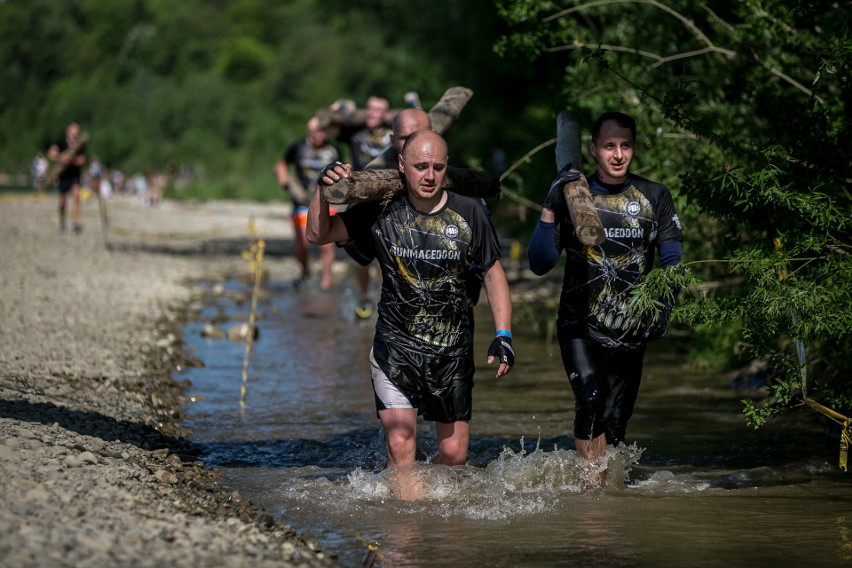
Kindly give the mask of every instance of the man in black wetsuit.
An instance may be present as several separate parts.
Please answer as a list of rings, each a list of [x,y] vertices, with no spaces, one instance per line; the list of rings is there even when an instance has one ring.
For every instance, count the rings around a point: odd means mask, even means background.
[[[659,253],[661,267],[674,266],[680,262],[682,233],[671,195],[666,187],[630,173],[629,169],[634,153],[636,126],[632,117],[611,111],[600,116],[594,124],[588,148],[596,163],[596,171],[588,180],[595,207],[605,230],[606,241],[598,246],[584,246],[576,236],[562,192],[565,183],[577,177],[566,169],[561,172],[551,186],[529,246],[529,263],[534,273],[541,275],[553,269],[563,249],[567,255],[557,322],[558,335],[563,362],[575,397],[574,433],[578,454],[593,463],[601,463],[607,451],[607,444],[616,445],[623,441],[638,393],[646,344],[664,334],[676,291],[663,298],[664,308],[657,314],[631,318],[627,306],[631,291],[653,267],[655,252]]]

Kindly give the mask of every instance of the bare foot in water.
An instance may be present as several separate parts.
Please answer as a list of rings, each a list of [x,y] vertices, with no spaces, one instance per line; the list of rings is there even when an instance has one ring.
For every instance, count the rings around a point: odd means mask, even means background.
[[[606,482],[607,470],[603,461],[595,462],[586,460],[582,460],[581,473],[582,480],[586,487],[590,489],[595,489],[604,487]]]
[[[390,470],[386,470],[385,475],[386,480],[390,488],[392,496],[398,499],[408,501],[423,499],[426,495],[426,488],[419,471],[418,472],[415,465],[411,467],[400,467]]]

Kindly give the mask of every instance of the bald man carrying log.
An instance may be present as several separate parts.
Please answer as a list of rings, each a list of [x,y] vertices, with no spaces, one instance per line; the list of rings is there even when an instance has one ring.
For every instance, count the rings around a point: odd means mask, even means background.
[[[515,361],[511,343],[511,302],[508,285],[500,260],[500,247],[494,228],[480,206],[472,199],[443,189],[447,168],[447,146],[441,135],[429,130],[418,130],[409,136],[398,159],[398,169],[406,191],[385,203],[370,200],[331,217],[328,204],[323,195],[323,188],[351,175],[351,165],[336,162],[323,171],[309,208],[307,234],[313,244],[368,239],[383,275],[374,342],[370,357],[377,412],[386,433],[389,469],[395,478],[394,489],[398,497],[409,499],[424,496],[424,487],[409,466],[415,465],[417,415],[436,422],[438,454],[431,462],[451,466],[464,465],[468,451],[474,370],[472,340],[464,281],[473,264],[481,267],[496,331],[487,356],[488,363],[497,363],[497,378],[509,374]]]

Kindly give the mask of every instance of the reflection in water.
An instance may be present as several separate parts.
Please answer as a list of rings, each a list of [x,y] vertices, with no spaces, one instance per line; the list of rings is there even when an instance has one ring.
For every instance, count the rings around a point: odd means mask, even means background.
[[[436,451],[431,423],[418,423],[418,464],[411,469],[423,483],[427,498],[413,502],[396,499],[390,491],[383,436],[375,412],[367,358],[372,340],[372,325],[340,318],[353,312],[346,293],[337,296],[307,289],[295,292],[281,288],[272,292],[259,308],[260,337],[253,347],[245,411],[238,406],[244,344],[199,338],[205,320],[186,326],[187,341],[207,366],[185,372],[201,401],[189,406],[187,425],[204,450],[206,464],[223,469],[227,483],[298,530],[309,530],[347,566],[359,566],[370,543],[379,542],[377,566],[409,567],[434,566],[706,566],[850,563],[850,480],[820,454],[823,435],[817,421],[784,418],[756,432],[744,426],[739,399],[745,395],[729,390],[724,378],[685,372],[672,345],[654,344],[647,357],[646,372],[626,445],[609,451],[604,488],[588,488],[570,436],[573,404],[559,357],[538,337],[515,332],[517,367],[509,377],[497,381],[484,362],[489,330],[476,337],[477,372],[469,465],[456,468],[426,464]],[[223,299],[204,313],[211,319],[219,310],[241,320],[246,308]],[[480,306],[480,321],[488,321],[487,307]]]

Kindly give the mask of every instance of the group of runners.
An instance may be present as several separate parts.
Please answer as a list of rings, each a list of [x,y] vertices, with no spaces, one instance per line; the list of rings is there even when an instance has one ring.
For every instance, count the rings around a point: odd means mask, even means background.
[[[451,466],[464,464],[467,458],[474,382],[472,278],[485,288],[496,334],[487,351],[487,364],[496,364],[497,379],[511,373],[516,361],[512,343],[512,305],[497,234],[481,201],[443,188],[448,169],[448,148],[444,137],[432,130],[429,115],[422,108],[407,108],[390,117],[388,99],[376,96],[368,100],[365,126],[332,140],[314,117],[307,123],[307,135],[290,146],[276,163],[277,180],[293,201],[294,244],[303,282],[310,275],[309,243],[321,247],[322,271],[320,288],[330,289],[335,246],[342,246],[358,265],[359,318],[372,316],[368,266],[375,261],[382,273],[374,339],[369,359],[377,412],[386,436],[389,468],[399,473],[398,495],[412,499],[423,492],[417,478],[405,473],[415,462],[417,416],[435,422],[439,452],[429,461]],[[655,313],[632,315],[628,305],[631,292],[654,266],[656,256],[662,268],[680,264],[682,231],[668,188],[630,172],[636,144],[636,122],[621,112],[607,112],[595,120],[587,147],[596,169],[587,179],[595,209],[607,236],[602,244],[591,247],[578,240],[562,189],[576,178],[582,164],[568,164],[552,182],[528,247],[529,265],[538,276],[553,270],[564,251],[566,257],[557,318],[559,348],[575,401],[573,432],[578,455],[590,465],[601,466],[609,447],[623,442],[638,394],[646,345],[665,333],[676,290],[665,293]],[[370,166],[373,161],[398,170],[406,192],[390,200],[359,203],[337,212],[323,197],[323,188]],[[71,123],[62,138],[48,148],[48,158],[61,166],[59,178],[61,228],[65,230],[67,195],[73,197],[72,227],[79,232],[79,183],[86,155],[78,124]],[[349,142],[352,163],[343,163],[337,140]],[[375,160],[391,147],[391,159]]]
[[[352,174],[356,166],[336,159],[327,162],[314,179],[307,207],[305,233],[307,241],[317,246],[344,245],[361,264],[375,259],[381,270],[381,288],[374,339],[369,360],[377,413],[386,437],[389,469],[396,471],[398,496],[408,499],[422,495],[423,487],[409,467],[415,465],[417,416],[435,422],[438,450],[430,463],[461,466],[467,460],[475,366],[472,345],[472,313],[465,283],[473,270],[481,275],[496,333],[487,351],[487,363],[495,365],[498,379],[510,373],[515,365],[511,326],[512,308],[509,286],[501,262],[501,246],[489,217],[477,200],[442,188],[448,169],[448,147],[443,137],[430,129],[426,112],[409,108],[395,117],[392,138],[397,154],[395,166],[404,182],[405,192],[389,201],[367,201],[336,213],[323,196],[323,189]],[[608,447],[623,443],[639,389],[646,345],[665,333],[676,290],[661,297],[662,309],[632,317],[627,305],[632,291],[652,268],[658,254],[661,267],[680,264],[682,231],[668,188],[630,172],[636,141],[636,121],[621,112],[608,112],[597,118],[587,147],[596,167],[588,179],[594,205],[607,239],[597,247],[583,244],[576,236],[562,188],[576,178],[580,164],[570,164],[553,180],[528,248],[531,271],[541,276],[555,267],[563,251],[567,256],[556,324],[562,358],[575,400],[574,437],[579,457],[594,468],[604,467]],[[599,484],[600,474],[589,479]]]

